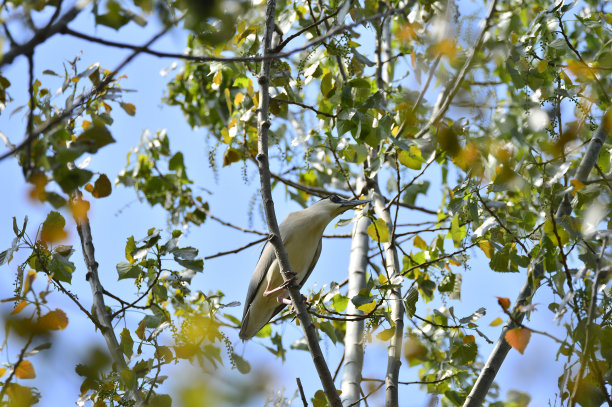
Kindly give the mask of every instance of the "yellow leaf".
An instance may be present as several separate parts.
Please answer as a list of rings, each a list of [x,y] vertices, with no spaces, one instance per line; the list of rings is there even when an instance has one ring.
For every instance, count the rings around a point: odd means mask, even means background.
[[[13,315],[17,314],[23,310],[28,304],[28,302],[24,301],[20,301],[15,307],[11,313],[11,315]]]
[[[227,107],[230,114],[232,113],[232,105],[230,92],[228,88],[225,88],[224,93],[225,98]]]
[[[509,345],[516,349],[522,354],[523,354],[526,347],[530,339],[531,333],[528,329],[522,328],[517,328],[510,330],[506,333],[505,338]]]
[[[33,270],[29,270],[27,275],[25,279],[24,278],[23,289],[23,295],[27,294],[29,291],[31,287],[32,282],[36,279],[37,273]]]
[[[490,259],[493,253],[493,248],[490,242],[486,240],[479,242],[479,246],[486,256],[486,257]]]
[[[90,207],[90,205],[88,201],[79,198],[69,201],[69,207],[75,220],[79,223],[84,222],[87,218],[87,213]]]
[[[133,104],[129,103],[125,103],[121,102],[120,105],[129,116],[135,116],[136,112],[136,108]]]
[[[490,323],[491,324],[489,325],[494,327],[499,325],[503,323],[503,320],[499,317],[498,317]]]
[[[359,306],[357,309],[362,311],[366,313],[370,313],[371,312],[375,309],[377,303],[374,299],[374,301]]]
[[[387,276],[382,273],[380,273],[378,278],[379,284],[383,285],[384,284],[388,281]]]
[[[422,359],[427,353],[427,349],[418,339],[414,338],[410,338],[405,342],[404,349],[404,355],[409,362],[413,359]]]
[[[216,85],[220,85],[221,84],[222,76],[222,72],[220,71],[218,71],[215,75],[213,79],[213,81]]]
[[[420,236],[416,235],[413,241],[414,248],[415,247],[424,250],[426,250],[428,247],[426,243]]]
[[[585,188],[585,184],[584,184],[580,181],[576,179],[572,179],[570,182],[574,187],[575,190],[578,191],[584,188]]]
[[[368,226],[367,231],[368,235],[375,241],[380,241],[378,242],[384,243],[389,242],[389,231],[386,222],[382,219],[377,219]]]
[[[239,105],[243,100],[244,98],[244,94],[240,92],[235,95],[234,102],[235,105]]]
[[[382,331],[376,335],[376,338],[382,341],[387,341],[392,338],[395,333],[395,327],[391,327]]]
[[[135,332],[139,339],[144,340],[145,328],[145,322],[146,321],[142,320],[139,325]]]
[[[537,66],[537,70],[539,73],[543,73],[547,69],[548,65],[548,61],[544,60],[543,60],[539,62]]]
[[[18,365],[16,368],[15,373],[16,376],[21,379],[32,379],[36,377],[35,371],[33,366],[29,360],[22,360]]]
[[[0,378],[4,376],[6,372],[7,369],[5,368],[0,368]]]

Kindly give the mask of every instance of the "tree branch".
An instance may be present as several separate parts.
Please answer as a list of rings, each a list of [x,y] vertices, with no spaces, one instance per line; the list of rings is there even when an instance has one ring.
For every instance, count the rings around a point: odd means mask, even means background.
[[[262,199],[268,227],[270,233],[269,240],[274,249],[283,279],[289,282],[291,271],[288,256],[283,244],[277,221],[272,197],[270,181],[270,173],[268,159],[268,135],[270,126],[269,115],[269,104],[270,100],[269,87],[269,81],[271,70],[271,58],[266,58],[262,64],[258,82],[260,86],[259,97],[258,128],[258,149],[257,160],[260,174]],[[334,407],[340,407],[341,403],[328,367],[325,361],[319,345],[316,330],[308,314],[306,306],[299,291],[298,284],[292,280],[287,288],[298,319],[303,328],[311,355],[330,405]],[[270,56],[271,41],[275,24],[275,18],[276,0],[268,0],[266,7],[265,31],[263,41],[263,58]]]
[[[89,220],[86,214],[81,215],[77,215],[75,210],[74,219],[77,225],[77,229],[81,243],[82,251],[87,269],[86,280],[88,280],[92,291],[94,312],[98,320],[101,327],[101,332],[105,340],[116,370],[119,373],[128,368],[118,341],[112,326],[110,316],[107,311],[103,295],[104,289],[99,279],[98,272],[98,264],[95,259],[94,249]],[[125,381],[128,397],[139,405],[143,402],[137,388]],[[75,208],[83,205],[82,196],[79,190],[71,195],[71,202]]]
[[[24,44],[11,47],[11,49],[3,55],[0,60],[0,68],[5,65],[10,64],[20,55],[28,55],[33,53],[36,46],[42,43],[65,28],[67,24],[76,18],[76,17],[89,2],[90,1],[79,1],[59,19],[57,23],[45,27],[36,31],[33,37],[29,41]],[[56,11],[57,12],[59,8],[58,4]]]
[[[470,393],[464,402],[463,407],[478,407],[482,405],[492,383],[507,354],[511,348],[505,339],[506,332],[515,327],[516,323],[510,320],[505,325],[496,344]],[[612,109],[603,114],[602,121],[594,136],[589,143],[584,156],[575,174],[575,178],[582,183],[586,182],[589,174],[596,163],[602,146],[611,130],[609,126],[612,121]],[[537,289],[536,282],[543,277],[544,271],[542,260],[538,259],[533,268],[529,271],[527,279],[519,294],[512,312],[515,320],[521,322],[524,316],[520,311],[521,306],[529,304]],[[572,210],[571,204],[563,199],[556,213],[557,219],[570,214]]]
[[[466,60],[461,69],[456,76],[443,91],[442,93],[447,95],[440,104],[438,109],[436,109],[426,125],[413,137],[418,138],[422,137],[429,132],[429,128],[436,125],[442,118],[448,109],[451,103],[458,91],[462,83],[476,56],[482,47],[486,33],[491,26],[497,0],[491,0],[487,17],[485,18],[483,28],[473,48],[472,52]],[[401,124],[396,137],[400,138],[408,122],[405,122]]]
[[[346,332],[344,340],[345,349],[344,354],[343,373],[341,385],[343,404],[352,404],[360,398],[364,348],[364,320],[353,320],[346,323]],[[358,219],[354,226],[348,271],[349,285],[347,295],[349,299],[359,294],[360,290],[366,286],[366,276],[368,256],[369,237],[367,233],[367,228],[371,222],[369,217],[360,215],[368,213],[369,209],[369,203],[356,215]],[[350,300],[345,313],[357,316],[363,316],[364,312],[358,309]]]

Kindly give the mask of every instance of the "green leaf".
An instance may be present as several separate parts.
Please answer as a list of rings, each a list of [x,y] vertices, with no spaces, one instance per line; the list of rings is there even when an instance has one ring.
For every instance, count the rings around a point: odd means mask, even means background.
[[[139,266],[134,265],[124,262],[116,264],[116,268],[119,276],[118,278],[119,280],[126,279],[134,279],[139,277],[143,271]]]
[[[107,127],[99,122],[96,122],[80,135],[71,146],[71,148],[83,148],[83,150],[92,154],[97,152],[101,148],[107,145],[115,142],[115,141]]]
[[[132,357],[133,352],[133,348],[134,342],[131,336],[130,332],[128,328],[123,328],[123,329],[120,335],[121,340],[120,341],[120,346],[123,352],[128,358],[128,359]]]
[[[49,272],[53,273],[53,278],[56,280],[69,283],[71,282],[72,274],[75,269],[75,265],[71,262],[65,257],[55,252],[52,257],[50,262],[48,266]]]
[[[454,290],[455,284],[456,275],[454,273],[450,273],[445,275],[441,282],[439,283],[438,288],[440,292],[449,292]]]
[[[130,116],[135,116],[136,112],[136,108],[133,104],[129,103],[120,102],[120,105],[125,112]]]
[[[125,258],[132,264],[134,261],[132,254],[136,249],[136,246],[134,236],[130,236],[127,240],[125,248]]]
[[[389,242],[389,231],[386,223],[382,218],[378,218],[368,226],[367,231],[368,235],[375,241],[383,243]]]
[[[320,329],[331,339],[334,344],[336,344],[337,340],[335,329],[332,324],[328,321],[324,321],[319,324]]]
[[[196,272],[202,272],[203,270],[203,266],[204,264],[203,259],[190,260],[186,260],[177,258],[173,259],[179,264],[186,268],[187,268]]]
[[[415,314],[416,310],[416,304],[418,300],[418,291],[415,287],[411,287],[408,291],[406,295],[406,298],[404,302],[406,311],[409,316],[411,317]]]
[[[346,310],[349,300],[349,298],[340,294],[336,294],[332,299],[332,306],[336,312],[343,312]]]
[[[172,251],[173,256],[174,254],[175,259],[177,258],[187,260],[194,260],[198,253],[198,249],[196,249],[192,247],[186,247],[184,248],[176,249]]]
[[[172,407],[172,399],[170,395],[164,394],[153,394],[149,399],[148,403],[149,407]]]
[[[101,198],[109,196],[111,194],[112,188],[111,184],[108,178],[105,174],[101,174],[95,182],[93,190],[91,193],[96,198]]]
[[[241,356],[233,352],[231,354],[231,359],[234,363],[238,371],[243,374],[247,374],[251,371],[251,367],[248,361],[247,361]]]
[[[457,215],[452,219],[451,224],[450,235],[454,243],[456,248],[460,247],[461,242],[466,234],[466,229],[465,225],[460,227],[459,222],[459,218]]]
[[[376,338],[382,341],[387,341],[391,339],[395,333],[395,327],[391,327],[382,331],[376,335]]]
[[[53,175],[55,180],[65,193],[69,194],[73,192],[78,188],[83,186],[90,180],[93,175],[94,174],[90,171],[78,168],[69,169],[67,165],[61,165],[54,170]]]

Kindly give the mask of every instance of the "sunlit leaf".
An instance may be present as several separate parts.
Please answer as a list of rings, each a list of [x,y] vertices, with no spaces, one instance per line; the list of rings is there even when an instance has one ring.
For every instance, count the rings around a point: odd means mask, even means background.
[[[32,379],[36,377],[36,374],[34,368],[32,364],[29,360],[22,360],[18,365],[15,370],[15,376],[20,379]]]
[[[529,342],[531,335],[531,331],[527,329],[523,328],[515,328],[506,332],[505,338],[509,345],[523,354]]]

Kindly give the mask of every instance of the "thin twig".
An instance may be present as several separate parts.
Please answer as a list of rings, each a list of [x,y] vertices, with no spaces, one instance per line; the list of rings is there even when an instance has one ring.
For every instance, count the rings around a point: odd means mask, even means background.
[[[108,84],[113,81],[118,72],[120,71],[147,47],[164,35],[170,29],[170,25],[154,36],[144,45],[136,49],[126,58],[110,73],[97,85],[88,93],[78,98],[67,108],[49,120],[36,127],[26,138],[9,151],[0,155],[0,161],[16,153],[26,146],[35,138],[40,134],[44,133],[66,118],[79,106],[87,102],[90,98],[104,90]],[[5,60],[1,59],[0,68]]]
[[[258,239],[236,249],[217,253],[215,254],[204,257],[205,260],[208,260],[231,254],[235,254],[248,248],[265,241],[267,240],[267,237],[263,237],[265,238]]]
[[[274,101],[281,103],[291,104],[299,106],[303,108],[308,109],[318,114],[328,117],[332,118],[336,118],[338,116],[336,115],[320,111],[309,105],[305,104],[295,101],[284,99],[276,97],[272,97],[271,100]]]
[[[59,19],[57,23],[36,31],[33,37],[27,42],[21,45],[11,47],[0,59],[0,68],[13,62],[15,58],[21,55],[25,55],[32,54],[36,46],[44,42],[52,36],[59,32],[81,12],[83,8],[87,5],[88,1],[81,1],[76,4]],[[56,11],[60,8],[58,4]]]
[[[557,17],[562,35],[566,43],[572,52],[577,56],[580,61],[589,71],[597,83],[606,99],[606,101],[611,100],[604,86],[596,74],[586,62],[578,51],[573,45],[569,39],[566,34],[561,16],[561,13]]]
[[[299,391],[304,407],[307,407],[308,405],[306,397],[304,393],[304,389],[303,389],[301,381],[299,377],[296,377],[296,380]]]

